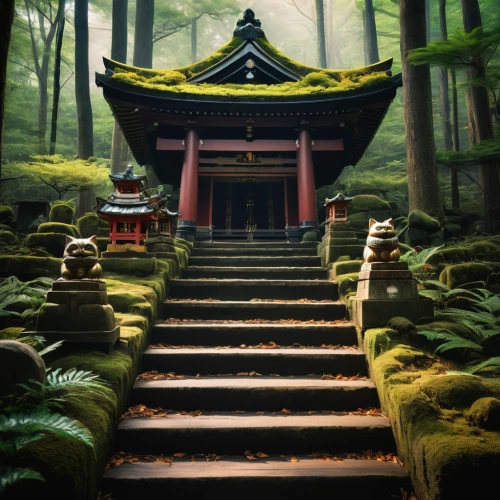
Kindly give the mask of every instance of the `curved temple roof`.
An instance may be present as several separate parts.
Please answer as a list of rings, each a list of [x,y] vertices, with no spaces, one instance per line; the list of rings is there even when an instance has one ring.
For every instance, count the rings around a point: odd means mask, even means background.
[[[173,178],[179,177],[179,167],[169,160],[167,168],[155,145],[158,137],[168,137],[177,126],[180,131],[193,119],[206,131],[210,120],[218,120],[216,127],[244,128],[246,119],[255,120],[254,129],[267,126],[266,120],[277,120],[292,131],[304,120],[310,121],[312,127],[324,127],[331,115],[329,127],[345,125],[344,150],[334,161],[339,168],[357,163],[373,138],[402,82],[401,74],[391,75],[392,58],[369,66],[348,70],[335,70],[310,67],[288,58],[266,40],[260,26],[238,24],[234,37],[216,52],[203,60],[185,67],[168,70],[136,68],[104,58],[105,74],[96,73],[96,84],[103,88],[103,93],[120,125],[136,159],[141,164],[152,164],[156,169],[178,169]],[[329,173],[320,181],[333,182]],[[324,117],[322,124],[318,120]]]

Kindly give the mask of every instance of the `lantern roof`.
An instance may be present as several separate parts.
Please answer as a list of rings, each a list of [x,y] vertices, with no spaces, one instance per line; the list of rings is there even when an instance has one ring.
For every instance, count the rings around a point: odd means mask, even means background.
[[[325,202],[324,207],[333,205],[331,204],[340,203],[349,203],[353,199],[352,197],[348,197],[342,194],[343,193],[338,193],[335,197],[331,198],[325,198]]]

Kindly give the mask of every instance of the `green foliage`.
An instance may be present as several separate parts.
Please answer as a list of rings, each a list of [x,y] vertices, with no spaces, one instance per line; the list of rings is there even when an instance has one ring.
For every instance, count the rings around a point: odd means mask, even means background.
[[[500,26],[490,32],[486,32],[481,26],[468,33],[462,30],[450,34],[447,40],[436,40],[427,44],[427,46],[409,51],[408,59],[413,65],[432,64],[442,66],[446,68],[453,69],[461,68],[466,69],[479,64],[483,61],[487,62],[490,61],[500,41]]]
[[[419,250],[413,250],[402,255],[400,259],[403,263],[404,262],[408,263],[408,266],[411,267],[420,264],[425,264],[429,258],[440,250],[445,245],[441,245],[441,246]]]
[[[4,329],[9,323],[13,319],[18,321],[25,325],[29,324],[36,316],[40,308],[45,301],[47,294],[51,287],[53,280],[49,278],[41,278],[26,282],[22,282],[15,276],[8,276],[0,285],[0,323]]]
[[[26,468],[5,466],[0,466],[0,494],[4,493],[12,486],[21,481],[26,480],[36,480],[45,481],[44,477],[39,473],[30,469]]]

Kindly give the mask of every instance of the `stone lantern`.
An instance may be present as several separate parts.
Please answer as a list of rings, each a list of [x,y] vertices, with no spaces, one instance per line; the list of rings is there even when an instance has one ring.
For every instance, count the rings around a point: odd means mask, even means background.
[[[325,223],[328,224],[328,223],[347,222],[348,220],[348,207],[353,198],[351,197],[347,197],[341,193],[338,193],[334,198],[325,198],[326,218]]]

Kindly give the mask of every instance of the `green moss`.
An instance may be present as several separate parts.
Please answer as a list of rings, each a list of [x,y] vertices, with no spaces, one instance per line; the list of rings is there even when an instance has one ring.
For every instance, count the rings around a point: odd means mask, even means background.
[[[0,223],[6,224],[10,224],[14,216],[14,212],[11,206],[5,205],[0,205]]]
[[[434,252],[427,258],[425,262],[431,265],[435,266],[441,263],[461,263],[466,262],[470,260],[470,254],[468,248],[460,246],[462,247],[452,247],[439,249]]]
[[[61,259],[49,257],[16,256],[0,255],[0,276],[3,277],[15,276],[22,281],[27,281],[41,277],[60,278]]]
[[[174,241],[174,246],[178,248],[182,248],[183,249],[190,255],[193,250],[194,246],[193,243],[181,238],[175,238]]]
[[[53,256],[62,258],[66,244],[66,234],[58,233],[33,233],[29,234],[25,242],[26,247],[31,248],[41,247],[47,251]]]
[[[409,333],[416,330],[414,323],[408,319],[404,317],[395,317],[387,322],[387,327],[396,331],[401,335]]]
[[[37,233],[59,233],[71,236],[75,238],[80,238],[80,233],[77,226],[69,224],[54,222],[50,222],[46,223],[41,223],[37,230]]]
[[[156,258],[107,258],[101,259],[100,263],[104,273],[116,273],[129,276],[145,277],[156,274],[158,270],[158,267]]]
[[[408,219],[409,227],[423,230],[428,233],[432,233],[438,231],[440,227],[440,222],[424,212],[420,210],[414,210],[409,213]]]
[[[284,100],[310,96],[326,96],[369,87],[385,81],[389,78],[385,71],[377,71],[373,68],[364,68],[341,71],[332,71],[304,66],[291,60],[278,51],[266,41],[259,39],[257,43],[274,58],[288,67],[293,66],[299,68],[301,76],[312,75],[295,82],[268,85],[260,84],[217,84],[203,83],[199,84],[186,82],[185,78],[191,77],[223,59],[242,43],[241,38],[235,38],[209,58],[187,67],[169,70],[153,70],[136,68],[115,62],[113,79],[119,82],[159,92],[168,92],[174,94],[184,94],[194,96],[201,95],[224,98],[230,97],[236,100]]]
[[[180,248],[176,247],[176,253],[179,259],[179,265],[181,269],[185,268],[187,266],[189,257],[187,251],[182,248]]]
[[[477,241],[469,244],[468,250],[471,256],[476,258],[481,256],[485,257],[489,255],[494,253],[499,250],[499,245],[493,242],[489,241]]]
[[[480,378],[468,375],[447,375],[449,376],[439,375],[441,376],[428,377],[421,380],[421,389],[437,406],[450,409],[455,408],[459,409],[468,408],[477,399],[482,397],[491,396],[489,389],[481,382]]]
[[[109,234],[109,224],[102,220],[95,214],[86,214],[78,219],[76,222],[76,225],[80,233],[83,238],[88,238],[95,235],[107,237]]]
[[[354,214],[361,212],[371,212],[381,210],[391,210],[391,206],[388,202],[383,200],[375,195],[358,195],[353,197],[349,210]]]
[[[486,397],[478,399],[474,402],[469,410],[466,414],[467,419],[473,424],[483,429],[500,431],[500,399],[492,397]]]
[[[483,263],[475,262],[470,262],[468,263],[446,266],[439,276],[439,281],[447,285],[451,289],[456,288],[460,285],[477,281],[484,281],[492,271],[491,267]]]
[[[363,263],[363,262],[359,260],[349,260],[341,261],[337,260],[337,261],[333,263],[332,270],[333,268],[333,274],[334,278],[340,275],[360,273],[359,272]]]
[[[69,205],[63,203],[57,204],[52,207],[49,214],[49,222],[55,222],[67,224],[72,224],[73,220],[74,213],[74,209]]]
[[[0,330],[0,340],[14,340],[18,338],[20,333],[23,329],[22,327],[9,327],[2,330]]]
[[[336,281],[338,285],[339,295],[342,300],[347,294],[352,292],[356,292],[357,288],[357,284],[359,276],[359,273],[356,272],[354,273],[345,274],[336,276]]]
[[[0,244],[8,245],[12,245],[16,244],[18,240],[16,235],[10,231],[5,230],[1,230],[0,233]]]

